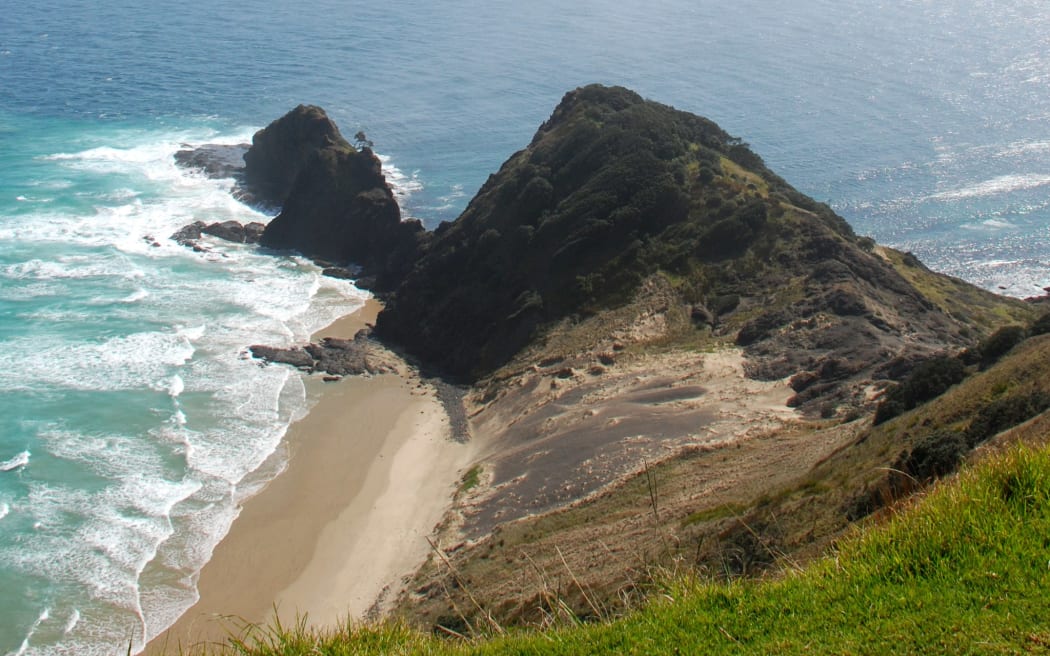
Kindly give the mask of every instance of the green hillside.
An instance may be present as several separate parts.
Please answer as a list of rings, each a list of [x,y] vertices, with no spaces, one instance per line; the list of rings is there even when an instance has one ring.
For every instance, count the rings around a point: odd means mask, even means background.
[[[312,654],[604,654],[777,653],[781,654],[990,653],[1045,652],[1050,646],[1050,623],[1046,595],[1050,582],[1050,449],[1019,446],[965,471],[960,476],[899,507],[886,522],[845,538],[827,557],[806,568],[764,579],[715,584],[691,577],[670,579],[645,607],[619,620],[539,632],[517,630],[504,634],[494,626],[484,627],[489,636],[478,638],[434,637],[397,625],[357,628],[342,632],[318,634],[298,627],[270,627],[220,653],[301,655]]]

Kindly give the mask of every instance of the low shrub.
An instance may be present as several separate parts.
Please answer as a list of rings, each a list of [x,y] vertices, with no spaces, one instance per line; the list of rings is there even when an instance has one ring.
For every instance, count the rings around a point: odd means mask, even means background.
[[[1024,422],[1050,408],[1050,396],[1041,390],[1027,394],[1007,396],[996,400],[983,407],[970,423],[965,436],[969,446],[975,446],[1002,431]]]
[[[982,369],[991,366],[1015,346],[1026,338],[1027,332],[1023,326],[1017,325],[1011,325],[1000,328],[982,342],[978,347],[977,351]]]
[[[902,382],[889,388],[875,413],[874,424],[878,425],[944,393],[947,389],[963,380],[966,376],[965,366],[959,359],[941,356],[919,363]]]

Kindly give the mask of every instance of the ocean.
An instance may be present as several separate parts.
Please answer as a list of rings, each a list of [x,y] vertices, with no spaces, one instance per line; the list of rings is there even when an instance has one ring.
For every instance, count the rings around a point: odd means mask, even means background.
[[[282,367],[260,367],[245,355],[250,343],[292,344],[360,305],[366,296],[348,282],[325,278],[309,260],[213,240],[202,254],[175,244],[167,236],[193,220],[269,220],[229,197],[230,181],[211,180],[176,167],[171,156],[184,145],[238,142],[301,102],[322,105],[348,136],[363,129],[381,154],[406,214],[431,226],[456,217],[489,174],[527,141],[568,89],[592,82],[627,85],[647,97],[709,117],[747,142],[790,184],[835,208],[862,234],[915,253],[931,267],[1013,296],[1039,295],[1050,282],[1050,12],[1041,0],[831,1],[582,0],[569,4],[400,0],[387,3],[193,0],[171,3],[0,0],[0,527],[0,654],[112,654],[138,650],[196,600],[195,577],[236,516],[237,504],[282,470],[284,430],[312,403],[300,375]]]

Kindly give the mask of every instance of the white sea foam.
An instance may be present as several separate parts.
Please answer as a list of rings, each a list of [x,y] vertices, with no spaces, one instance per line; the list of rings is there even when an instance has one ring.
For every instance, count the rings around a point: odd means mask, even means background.
[[[94,246],[114,246],[125,252],[143,254],[153,247],[153,240],[169,250],[185,250],[165,239],[184,225],[198,219],[215,220],[266,221],[267,218],[233,199],[229,193],[229,181],[214,180],[178,167],[172,156],[187,134],[172,134],[129,148],[100,147],[74,153],[60,153],[44,158],[97,181],[120,180],[122,184],[103,191],[80,192],[77,196],[84,206],[81,212],[59,211],[38,214],[37,220],[0,225],[0,238],[18,241],[71,243]]]
[[[393,164],[391,159],[388,155],[376,154],[383,167],[383,173],[399,204],[403,207],[406,199],[412,194],[422,190],[423,184],[419,177],[418,171],[407,174]]]
[[[15,656],[23,656],[29,648],[30,641],[39,628],[41,624],[47,621],[50,617],[50,608],[44,608],[30,629],[17,652],[15,652]]]
[[[0,267],[0,275],[11,280],[74,280],[105,277],[128,280],[140,280],[145,273],[125,257],[116,254],[112,255],[95,257],[77,255],[57,256],[54,260],[46,261],[39,258]]]
[[[146,289],[138,289],[137,290],[121,299],[120,300],[121,303],[130,304],[136,303],[147,298],[150,294]]]
[[[1021,155],[1046,153],[1050,152],[1050,140],[1038,140],[1036,141],[1020,141],[1011,143],[1001,150],[1000,155],[1005,156],[1016,156]]]
[[[202,338],[206,332],[206,326],[202,324],[194,327],[177,328],[177,334],[191,341],[191,342]]]
[[[1035,188],[1050,184],[1050,175],[1034,173],[1030,174],[1015,174],[1001,176],[968,186],[957,189],[940,192],[927,197],[934,200],[960,200],[969,198],[996,195]]]
[[[990,218],[977,223],[970,223],[962,224],[961,227],[968,230],[998,230],[1014,228],[1016,227],[1013,223],[999,218]]]
[[[69,635],[76,627],[80,620],[80,613],[78,609],[74,608],[70,614],[70,615],[63,630],[63,635]]]
[[[0,520],[7,516],[10,512],[10,506],[5,502],[0,502]]]
[[[0,393],[10,390],[75,390],[84,399],[98,398],[115,409],[113,431],[78,432],[76,415],[56,416],[39,436],[49,458],[79,473],[62,484],[28,480],[28,497],[17,509],[35,529],[33,551],[0,546],[0,559],[22,571],[84,591],[64,600],[51,624],[37,635],[68,635],[65,642],[82,652],[85,644],[118,644],[133,635],[136,644],[166,627],[194,601],[193,579],[237,515],[237,503],[257,490],[283,467],[281,441],[289,423],[308,407],[301,375],[284,367],[261,367],[241,355],[249,343],[288,344],[303,340],[338,317],[359,307],[366,296],[346,281],[325,277],[309,260],[259,254],[254,247],[205,239],[213,254],[204,257],[165,238],[191,220],[267,220],[229,197],[228,185],[179,169],[170,162],[175,146],[166,138],[131,149],[99,148],[53,156],[53,164],[96,179],[116,178],[107,191],[82,197],[88,211],[63,213],[50,206],[35,208],[30,221],[0,222],[0,239],[32,246],[32,257],[0,267],[0,296],[18,300],[48,298],[21,314],[42,325],[79,324],[76,313],[101,305],[111,320],[95,332],[57,332],[51,340],[18,334],[0,343]],[[154,427],[140,434],[119,434],[120,411],[137,425],[155,416]]]
[[[0,390],[20,390],[39,389],[43,384],[59,389],[98,390],[126,390],[147,388],[165,390],[170,368],[184,364],[193,356],[194,348],[187,339],[172,333],[162,332],[146,332],[111,338],[98,343],[63,344],[60,348],[42,349],[36,337],[28,336],[7,340],[4,350],[0,350]]]
[[[168,393],[171,397],[176,398],[184,391],[185,385],[182,378],[177,374],[172,377],[168,390]]]
[[[3,462],[0,462],[0,472],[9,472],[24,467],[29,463],[31,455],[29,451],[26,450]]]

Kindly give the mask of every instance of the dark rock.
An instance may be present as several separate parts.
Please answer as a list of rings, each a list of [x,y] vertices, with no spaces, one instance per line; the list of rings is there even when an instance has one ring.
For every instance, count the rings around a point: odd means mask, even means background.
[[[170,239],[174,240],[179,244],[185,246],[194,246],[196,241],[202,237],[203,230],[207,225],[201,221],[195,221],[194,223],[186,225],[171,235]]]
[[[248,144],[227,145],[223,144],[207,144],[176,152],[174,158],[177,164],[184,167],[200,171],[208,177],[217,179],[228,178],[240,179],[244,172],[245,167],[244,156],[249,148]]]
[[[691,308],[690,315],[693,324],[699,326],[710,326],[714,324],[715,320],[715,316],[705,307],[701,305],[695,305]]]
[[[740,300],[739,294],[725,294],[712,297],[708,300],[707,304],[708,310],[717,317],[730,313],[738,307]]]
[[[803,371],[791,377],[789,384],[792,389],[796,392],[802,392],[820,380],[820,376],[818,372],[814,371]]]
[[[225,222],[209,224],[200,230],[204,233],[230,242],[251,244],[258,243],[265,229],[265,225],[258,222],[253,222],[243,225],[236,221],[230,220]]]
[[[350,148],[336,126],[318,106],[300,105],[287,114],[273,122],[253,136],[251,147],[243,153],[244,175],[244,185],[262,200],[278,205],[283,205],[301,171],[315,158],[318,152],[332,147],[342,149]]]
[[[554,372],[554,376],[560,379],[566,379],[573,378],[576,373],[573,368],[569,367],[565,367],[558,370]]]
[[[818,262],[814,267],[810,275],[810,279],[815,282],[824,283],[833,283],[848,282],[856,278],[850,268],[844,263],[840,261],[831,259]]]
[[[333,338],[324,338],[320,343],[312,343],[302,347],[280,348],[258,345],[249,347],[253,357],[269,362],[291,365],[301,369],[313,372],[325,372],[331,377],[340,377],[354,375],[390,373],[394,370],[384,364],[375,362],[371,359],[368,339],[369,329],[364,329],[357,334],[353,340]]]
[[[226,222],[206,224],[201,221],[196,221],[183,227],[171,235],[171,239],[184,246],[188,246],[202,252],[207,250],[197,244],[202,235],[207,234],[230,242],[253,244],[258,242],[265,228],[264,224],[257,222],[253,222],[243,225],[236,221],[231,220]]]
[[[834,313],[841,316],[859,316],[868,313],[868,309],[863,300],[860,296],[841,289],[835,288],[825,298],[826,306]]]
[[[249,222],[243,226],[244,232],[244,243],[253,244],[257,244],[260,242],[265,230],[266,226],[265,224],[258,222]]]
[[[245,155],[245,185],[260,197],[283,205],[281,212],[265,228],[260,243],[269,248],[299,251],[307,256],[339,262],[353,262],[375,277],[375,289],[390,289],[403,277],[417,257],[424,232],[421,224],[416,220],[402,221],[398,205],[383,175],[380,161],[368,147],[358,151],[346,141],[321,109],[313,106],[300,106],[254,135],[252,148]]]
[[[354,284],[357,288],[368,291],[377,291],[377,280],[376,276],[368,275],[362,275],[354,279]]]
[[[768,337],[776,330],[790,322],[790,315],[781,311],[774,311],[765,313],[746,323],[739,332],[736,339],[736,344],[740,346],[747,346]]]
[[[322,274],[326,276],[338,279],[354,279],[356,276],[353,270],[343,267],[327,267],[323,269]]]
[[[203,233],[228,241],[239,243],[244,243],[245,239],[245,229],[239,222],[232,220],[214,223],[208,225],[202,229]]]
[[[268,362],[286,364],[303,369],[312,369],[314,365],[314,359],[304,349],[296,347],[290,348],[280,348],[261,345],[253,345],[248,348],[254,357]]]

